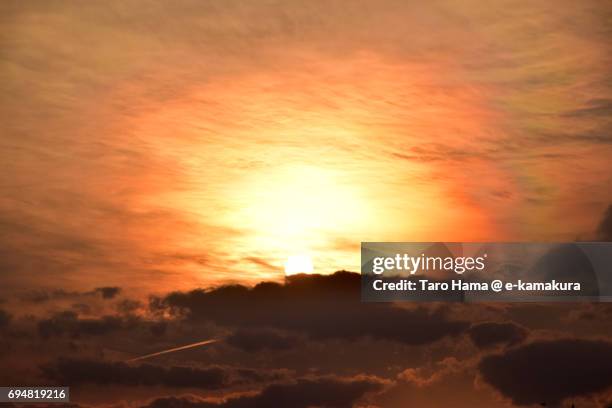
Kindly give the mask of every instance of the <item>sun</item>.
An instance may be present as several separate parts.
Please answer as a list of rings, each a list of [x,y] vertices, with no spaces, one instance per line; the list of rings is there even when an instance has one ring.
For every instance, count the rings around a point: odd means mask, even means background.
[[[285,274],[288,276],[303,273],[309,274],[313,273],[313,266],[312,259],[309,255],[303,254],[298,255],[293,255],[288,257],[285,263]]]

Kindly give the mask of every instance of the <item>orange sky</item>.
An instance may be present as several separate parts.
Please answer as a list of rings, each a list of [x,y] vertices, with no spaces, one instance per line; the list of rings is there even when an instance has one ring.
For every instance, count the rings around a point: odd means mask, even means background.
[[[140,4],[110,3],[110,7],[87,3],[68,8],[53,4],[3,5],[3,38],[0,165],[0,222],[5,232],[0,244],[8,288],[56,285],[87,288],[111,283],[126,287],[164,290],[227,282],[282,278],[285,258],[292,253],[311,253],[317,273],[359,268],[359,242],[379,240],[557,240],[590,239],[603,210],[612,201],[610,55],[609,32],[603,28],[611,10],[604,2],[565,2],[552,10],[546,3],[504,1],[489,5],[460,1],[436,1],[418,5],[392,1],[328,2],[289,2],[273,7],[253,2],[183,3],[176,7],[148,0]]]

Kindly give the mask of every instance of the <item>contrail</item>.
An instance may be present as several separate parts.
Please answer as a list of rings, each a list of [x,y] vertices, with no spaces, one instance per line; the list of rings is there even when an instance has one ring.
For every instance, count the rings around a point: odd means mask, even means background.
[[[165,350],[149,354],[126,360],[125,362],[128,363],[138,361],[156,356],[174,352],[192,348],[209,344],[214,343],[220,341],[217,339],[210,339],[186,345]]]

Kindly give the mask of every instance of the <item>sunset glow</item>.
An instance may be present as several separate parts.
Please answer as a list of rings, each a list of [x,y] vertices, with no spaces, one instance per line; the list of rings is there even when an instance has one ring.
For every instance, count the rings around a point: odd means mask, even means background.
[[[76,38],[88,38],[87,43],[107,43],[109,33],[73,18],[70,31],[56,19],[39,25],[26,17],[12,28],[20,42],[12,58],[21,62],[34,58],[24,50],[55,54],[55,44],[70,44],[71,66],[79,66],[88,74],[55,75],[55,65],[33,72],[20,63],[7,66],[17,93],[31,99],[27,104],[6,105],[9,136],[4,156],[3,213],[43,229],[28,234],[16,226],[5,248],[21,241],[30,257],[52,269],[62,267],[62,278],[68,286],[102,285],[111,269],[125,271],[116,278],[156,288],[181,288],[232,281],[254,283],[262,279],[283,280],[283,264],[290,254],[309,253],[317,259],[317,270],[325,275],[339,269],[358,270],[360,241],[414,241],[559,240],[585,236],[594,226],[592,214],[601,212],[609,200],[601,186],[609,184],[610,143],[604,143],[606,117],[597,109],[606,92],[596,85],[606,77],[607,44],[595,32],[577,36],[534,35],[538,42],[522,38],[526,30],[548,32],[568,21],[590,28],[588,10],[572,4],[550,16],[541,5],[530,4],[524,12],[530,19],[501,19],[518,23],[512,30],[497,20],[506,8],[442,3],[445,13],[411,5],[373,6],[374,20],[362,19],[365,10],[356,6],[346,24],[328,26],[316,9],[297,4],[282,6],[300,36],[289,36],[265,7],[229,5],[165,32],[164,42],[120,24],[107,30],[130,46],[99,49],[100,61]],[[90,264],[88,256],[68,245],[45,245],[57,237],[86,244],[100,261]],[[13,282],[31,281],[42,265],[11,275]],[[344,22],[347,11],[331,7],[329,19]],[[40,114],[49,120],[17,120]],[[52,146],[62,143],[63,157]],[[530,21],[528,30],[519,21]]]
[[[612,218],[612,3],[608,0],[264,0],[0,0],[0,403],[15,407],[126,408],[362,408],[451,407],[455,408],[608,407],[612,401],[612,307]],[[40,395],[62,386],[63,399]]]

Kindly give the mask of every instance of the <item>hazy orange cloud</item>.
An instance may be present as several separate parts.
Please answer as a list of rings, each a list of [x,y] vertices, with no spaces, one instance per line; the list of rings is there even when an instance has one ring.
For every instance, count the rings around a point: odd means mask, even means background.
[[[69,6],[58,3],[48,7],[6,5],[7,57],[1,62],[4,121],[0,204],[7,233],[3,244],[10,285],[59,283],[71,287],[108,285],[187,288],[198,284],[282,278],[286,256],[305,253],[313,258],[316,273],[359,268],[358,242],[368,240],[553,240],[589,238],[610,198],[610,133],[609,46],[595,2],[591,7],[568,2],[551,10],[544,1],[517,6],[504,2],[491,6],[439,0],[434,6],[366,1],[350,5],[289,2],[274,7],[237,2],[204,5],[187,1],[174,8],[152,0],[136,9],[130,2]]]

